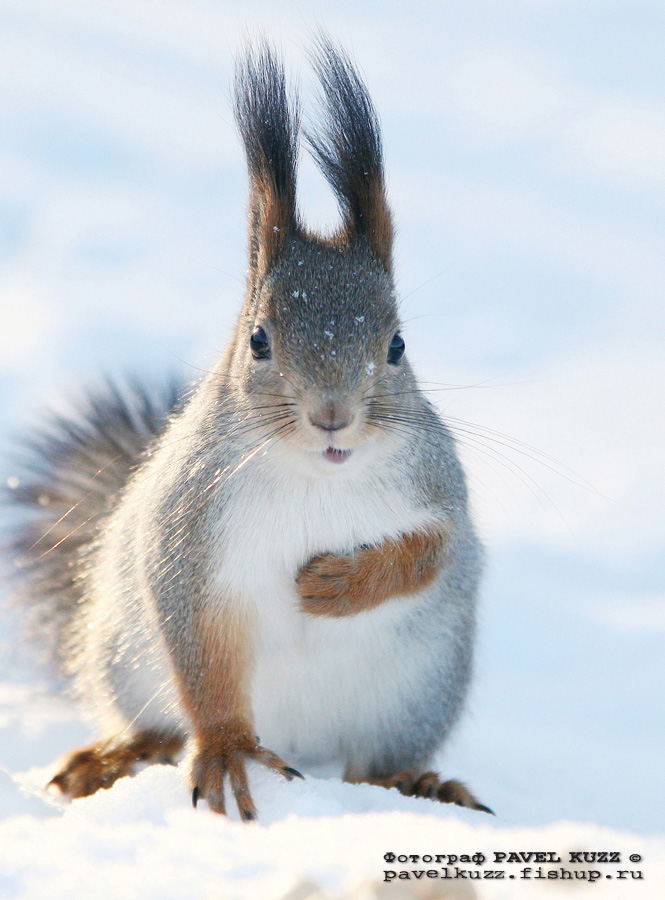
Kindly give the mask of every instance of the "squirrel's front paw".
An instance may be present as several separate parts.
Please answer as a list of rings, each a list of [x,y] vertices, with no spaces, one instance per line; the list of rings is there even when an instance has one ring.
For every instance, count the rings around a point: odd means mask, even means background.
[[[361,554],[338,556],[331,554],[324,554],[313,559],[301,569],[296,579],[297,588],[303,611],[316,615],[339,617],[350,615],[359,611],[358,604],[353,602],[358,599],[359,588],[358,577],[361,567]]]
[[[302,568],[296,578],[296,582],[302,609],[309,614],[336,617],[348,616],[373,609],[386,600],[410,594],[429,584],[435,576],[442,562],[447,538],[446,528],[441,525],[386,540],[379,545],[363,546],[350,555],[323,554],[314,558]]]
[[[199,737],[199,747],[194,758],[191,771],[192,801],[195,808],[199,798],[205,798],[211,810],[225,815],[224,786],[227,775],[241,818],[246,821],[256,820],[257,812],[249,791],[245,762],[248,757],[278,772],[289,780],[295,777],[303,777],[299,772],[286,764],[280,757],[261,746],[248,725],[240,720],[234,719],[209,729]]]

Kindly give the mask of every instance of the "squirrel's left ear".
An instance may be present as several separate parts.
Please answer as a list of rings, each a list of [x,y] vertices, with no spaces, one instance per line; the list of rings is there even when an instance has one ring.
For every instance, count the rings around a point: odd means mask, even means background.
[[[296,178],[300,109],[297,95],[289,97],[283,63],[263,40],[256,48],[249,48],[237,62],[235,84],[235,116],[245,148],[250,182],[249,221],[249,257],[250,277],[266,275],[282,254],[290,236],[298,231],[296,208]]]
[[[305,135],[317,163],[336,194],[344,217],[342,236],[350,242],[357,239],[364,240],[373,254],[388,272],[392,272],[393,225],[386,197],[381,136],[378,117],[366,86],[349,57],[324,34],[320,34],[312,59],[321,84],[325,116],[319,131],[307,131]]]

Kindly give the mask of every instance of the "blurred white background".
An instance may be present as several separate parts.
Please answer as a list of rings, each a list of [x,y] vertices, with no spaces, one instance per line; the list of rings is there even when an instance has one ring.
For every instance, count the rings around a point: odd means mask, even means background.
[[[103,373],[139,372],[158,381],[174,370],[194,379],[223,346],[242,300],[245,265],[245,169],[228,102],[234,50],[259,27],[280,45],[313,113],[315,93],[303,50],[318,23],[349,48],[364,72],[382,120],[391,201],[398,230],[396,260],[408,352],[425,386],[459,434],[478,523],[488,547],[474,693],[464,724],[440,763],[446,773],[464,778],[507,823],[538,824],[569,817],[644,832],[662,830],[663,679],[665,490],[663,458],[665,379],[663,292],[665,281],[665,83],[662,58],[665,18],[663,3],[544,0],[352,3],[234,2],[191,0],[4,0],[0,6],[0,435],[4,443],[33,410]],[[73,714],[66,728],[32,695],[8,662],[0,666],[0,761],[13,770],[41,763],[77,742],[82,728]],[[335,204],[311,162],[302,160],[301,201],[308,222],[324,227],[336,223]]]

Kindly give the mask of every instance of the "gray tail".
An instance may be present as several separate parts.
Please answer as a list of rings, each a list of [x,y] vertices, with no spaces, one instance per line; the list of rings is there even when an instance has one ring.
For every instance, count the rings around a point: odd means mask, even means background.
[[[53,412],[40,428],[16,441],[13,467],[0,499],[10,509],[8,549],[13,559],[16,588],[13,596],[18,606],[25,608],[30,632],[60,670],[66,673],[74,615],[86,599],[82,580],[83,562],[113,504],[153,442],[164,431],[169,420],[181,405],[183,390],[173,382],[159,392],[149,393],[137,383],[128,382],[123,389],[108,381],[100,389],[87,393],[68,416]]]

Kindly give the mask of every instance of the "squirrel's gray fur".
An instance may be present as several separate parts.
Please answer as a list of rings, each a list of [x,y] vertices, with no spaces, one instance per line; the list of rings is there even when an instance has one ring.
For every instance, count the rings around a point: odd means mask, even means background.
[[[100,386],[76,399],[72,414],[48,412],[40,426],[19,440],[13,453],[17,475],[11,475],[2,498],[10,508],[8,517],[12,535],[7,541],[7,554],[15,561],[14,603],[26,609],[29,635],[45,651],[61,674],[69,674],[73,648],[72,623],[86,598],[81,572],[104,519],[108,515],[149,445],[165,430],[169,417],[180,407],[186,390],[173,380],[165,383],[162,390],[151,388],[135,380],[122,384],[106,380]]]
[[[304,764],[341,757],[353,777],[375,777],[426,764],[457,720],[470,680],[480,549],[468,516],[465,480],[449,430],[418,388],[406,356],[396,365],[386,365],[386,348],[400,325],[390,260],[392,230],[386,202],[379,123],[363,82],[345,54],[322,37],[313,56],[327,102],[324,124],[307,135],[308,144],[339,199],[344,223],[329,239],[307,233],[295,209],[300,106],[288,93],[281,62],[265,44],[246,54],[237,71],[235,111],[246,152],[250,179],[248,296],[226,352],[186,399],[171,387],[156,399],[141,386],[95,392],[73,418],[59,417],[27,444],[30,454],[12,494],[22,517],[15,538],[24,605],[36,610],[55,654],[107,734],[145,727],[190,731],[172,674],[201,665],[192,636],[193,620],[205,608],[222,621],[231,607],[254,617],[256,653],[253,699],[256,726],[265,745]],[[412,595],[345,619],[310,618],[296,608],[295,576],[318,553],[344,554],[437,523],[449,529],[446,561],[433,583]],[[265,329],[273,358],[256,361],[248,345],[257,323]],[[342,466],[326,461],[326,440],[354,451]],[[330,427],[313,426],[328,415]]]

